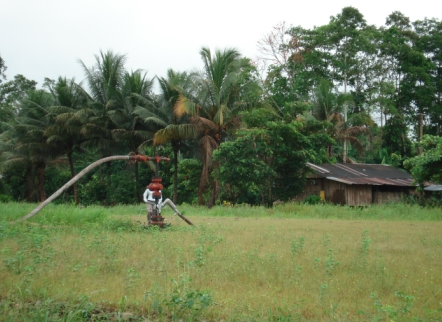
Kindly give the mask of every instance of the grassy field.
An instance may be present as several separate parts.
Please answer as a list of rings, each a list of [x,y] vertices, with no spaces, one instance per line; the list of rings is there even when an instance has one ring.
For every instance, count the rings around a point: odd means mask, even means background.
[[[36,205],[9,203],[0,205],[0,321],[91,321],[98,320],[131,321],[422,321],[442,321],[442,209],[397,204],[362,208],[337,207],[328,205],[311,206],[298,204],[286,204],[270,209],[258,207],[216,207],[209,209],[183,205],[179,208],[196,226],[190,227],[168,210],[163,213],[173,226],[163,230],[145,228],[145,211],[143,205],[107,208],[97,207],[79,208],[63,205],[51,205],[25,223],[12,223],[33,209]]]

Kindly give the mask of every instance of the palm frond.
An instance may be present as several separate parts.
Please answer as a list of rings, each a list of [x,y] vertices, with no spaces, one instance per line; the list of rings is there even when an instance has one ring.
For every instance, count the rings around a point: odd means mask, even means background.
[[[169,124],[166,128],[159,130],[155,133],[154,145],[159,145],[167,143],[173,141],[177,141],[196,138],[200,135],[200,130],[193,124],[179,124],[177,125],[173,124]]]
[[[193,116],[189,117],[189,123],[192,124],[193,124],[198,127],[201,132],[203,132],[207,130],[217,130],[218,128],[217,124],[213,122],[214,121],[202,117],[196,116]]]
[[[362,134],[371,135],[371,132],[369,128],[364,126],[354,126],[347,129],[346,130],[347,135],[356,136]]]
[[[195,103],[191,101],[186,97],[180,94],[178,98],[174,107],[174,112],[178,117],[182,117],[184,114],[197,115],[197,107]]]
[[[225,122],[225,126],[224,126],[226,130],[233,130],[237,129],[241,126],[242,122],[242,120],[241,116],[237,115],[235,116],[230,118],[226,124]]]
[[[351,146],[355,148],[361,156],[363,153],[363,146],[360,140],[357,138],[353,136],[347,135],[343,135],[339,137],[342,140],[346,139],[349,143],[350,141]]]

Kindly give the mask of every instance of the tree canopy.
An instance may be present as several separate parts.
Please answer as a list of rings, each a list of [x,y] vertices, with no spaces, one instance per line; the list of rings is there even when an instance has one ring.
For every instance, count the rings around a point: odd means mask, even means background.
[[[189,202],[212,206],[223,201],[270,205],[276,200],[291,200],[301,194],[307,172],[306,163],[341,162],[391,163],[408,169],[420,184],[426,181],[440,182],[440,140],[442,125],[442,22],[436,18],[412,21],[401,12],[395,11],[387,17],[385,25],[378,27],[371,25],[357,8],[346,7],[330,17],[329,23],[311,29],[280,23],[258,41],[259,58],[254,62],[234,48],[212,49],[203,46],[199,52],[202,66],[200,70],[177,71],[169,68],[166,77],[152,76],[141,70],[129,71],[125,69],[126,56],[109,50],[96,55],[94,64],[88,67],[80,60],[85,76],[84,84],[62,76],[55,80],[45,79],[41,88],[21,74],[5,80],[6,63],[0,56],[0,167],[2,193],[15,200],[41,201],[58,186],[93,161],[109,155],[135,153],[154,154],[158,145],[173,158],[173,163],[161,166],[165,187],[164,192],[173,195],[174,202]],[[143,188],[149,181],[153,169],[118,161],[104,166],[91,173],[64,195],[65,201],[107,204],[139,202]]]

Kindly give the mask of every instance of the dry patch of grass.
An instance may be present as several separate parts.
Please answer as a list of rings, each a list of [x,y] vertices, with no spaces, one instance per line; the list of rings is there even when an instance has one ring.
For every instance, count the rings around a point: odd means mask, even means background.
[[[57,302],[77,303],[86,298],[88,303],[105,306],[110,310],[136,312],[137,317],[156,319],[202,319],[218,321],[284,320],[345,321],[389,320],[407,321],[417,317],[424,321],[436,321],[441,317],[442,287],[442,222],[368,220],[339,220],[273,218],[207,217],[200,215],[188,217],[196,226],[189,227],[177,217],[167,216],[172,225],[171,229],[162,230],[146,229],[137,224],[112,220],[101,223],[89,223],[78,226],[64,225],[56,226],[0,223],[0,294],[7,303],[28,303],[50,299]],[[127,216],[123,213],[114,213],[113,218],[124,218],[133,221],[145,221],[144,215]],[[14,306],[2,305],[4,311],[14,312]],[[92,319],[90,314],[83,309],[84,319]]]

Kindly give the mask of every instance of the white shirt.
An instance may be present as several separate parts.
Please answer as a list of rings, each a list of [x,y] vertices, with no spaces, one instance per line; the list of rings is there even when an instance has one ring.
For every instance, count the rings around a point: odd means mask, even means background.
[[[144,202],[156,203],[155,202],[155,198],[153,196],[153,192],[148,189],[147,188],[143,195]],[[162,203],[162,196],[159,200],[159,203]],[[161,190],[160,191],[161,193]]]

